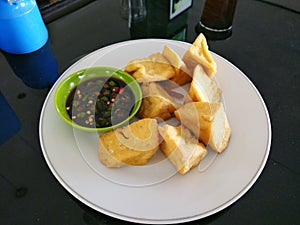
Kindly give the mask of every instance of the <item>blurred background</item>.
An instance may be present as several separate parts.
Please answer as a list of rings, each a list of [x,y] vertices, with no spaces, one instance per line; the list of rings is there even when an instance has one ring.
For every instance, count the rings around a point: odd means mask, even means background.
[[[100,0],[37,0],[40,9],[44,19],[46,23],[50,22],[58,18],[79,8],[91,2],[96,1],[102,1]],[[300,4],[299,0],[259,0],[257,1],[267,2],[271,4],[275,4],[283,7],[291,9],[295,11],[300,12]],[[170,1],[168,0],[160,0],[163,1]],[[199,0],[203,2],[205,1],[203,0]],[[113,0],[116,1],[121,1],[119,0]]]

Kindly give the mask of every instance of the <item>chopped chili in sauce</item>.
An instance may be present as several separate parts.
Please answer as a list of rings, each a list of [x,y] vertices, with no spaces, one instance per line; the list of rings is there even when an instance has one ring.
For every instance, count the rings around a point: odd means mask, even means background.
[[[122,80],[110,77],[102,77],[98,78],[93,78],[82,82],[72,90],[67,99],[66,105],[66,109],[73,122],[86,127],[97,128],[109,127],[122,121],[128,117],[135,103],[134,95],[132,91]]]

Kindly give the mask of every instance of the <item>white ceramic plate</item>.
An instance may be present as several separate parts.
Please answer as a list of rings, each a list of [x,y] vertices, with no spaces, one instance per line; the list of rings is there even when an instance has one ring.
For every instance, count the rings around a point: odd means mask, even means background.
[[[97,135],[75,130],[60,119],[54,108],[53,98],[56,87],[61,80],[72,73],[83,68],[94,66],[108,66],[123,68],[129,60],[144,57],[156,52],[161,52],[165,44],[182,56],[191,44],[171,40],[151,39],[120,42],[98,50],[81,59],[73,65],[60,77],[47,96],[41,113],[39,130],[41,147],[47,163],[53,174],[65,189],[82,202],[100,212],[127,221],[152,224],[181,223],[207,217],[227,207],[236,201],[247,192],[257,179],[262,171],[269,154],[271,139],[271,128],[269,116],[265,105],[258,91],[246,76],[232,64],[216,54],[212,53],[218,67],[218,71],[215,77],[217,83],[223,91],[223,100],[228,118],[232,129],[232,136],[228,147],[225,152],[218,156],[208,168],[204,170],[194,169],[185,175],[175,174],[173,168],[168,161],[160,160],[142,168],[124,167],[117,169],[107,169],[97,162]]]

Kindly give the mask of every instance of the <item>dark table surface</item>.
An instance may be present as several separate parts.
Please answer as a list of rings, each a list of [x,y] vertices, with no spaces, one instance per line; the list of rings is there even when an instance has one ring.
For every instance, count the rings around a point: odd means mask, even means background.
[[[244,72],[259,90],[268,108],[272,126],[272,143],[269,157],[262,173],[251,189],[236,202],[222,211],[208,217],[188,223],[198,224],[300,224],[300,188],[299,107],[300,38],[300,18],[299,11],[261,1],[240,0],[237,6],[234,20],[232,36],[225,40],[208,41],[211,50],[227,59]],[[1,78],[0,87],[2,104],[9,108],[10,115],[14,115],[18,118],[12,127],[0,117],[0,128],[2,139],[0,146],[0,224],[10,225],[19,224],[125,224],[125,222],[108,216],[94,210],[83,204],[64,189],[52,174],[43,156],[40,145],[38,131],[41,109],[50,87],[43,88],[31,87],[29,83],[24,83],[20,77],[26,77],[25,72],[18,71],[16,65],[22,64],[25,56],[14,56],[1,52],[0,57],[0,68]],[[194,1],[193,6],[175,20],[167,21],[167,13],[150,19],[154,32],[145,32],[146,25],[141,27],[135,24],[128,28],[128,22],[120,17],[119,1],[102,0],[93,2],[69,14],[48,23],[49,39],[47,47],[55,61],[51,66],[54,78],[56,70],[60,75],[71,65],[83,56],[102,47],[125,40],[150,37],[171,38],[182,28],[187,28],[185,42],[193,42],[196,36],[195,27],[200,18],[203,1]],[[28,63],[40,64],[44,59],[43,54]]]

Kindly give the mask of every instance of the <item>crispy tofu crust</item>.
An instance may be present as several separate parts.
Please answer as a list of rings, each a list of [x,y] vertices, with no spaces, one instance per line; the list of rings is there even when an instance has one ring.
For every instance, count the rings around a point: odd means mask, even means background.
[[[162,88],[160,84],[150,82],[152,83],[145,83],[141,86],[143,95],[142,103],[140,108],[137,114],[137,117],[142,118],[160,118],[164,120],[166,120],[172,117],[173,116],[173,112],[179,107],[175,102],[173,98],[169,95],[167,91]]]
[[[225,150],[228,144],[231,134],[231,129],[226,115],[222,103],[192,102],[185,104],[185,105],[174,112],[175,116],[180,122],[191,130],[205,145],[210,145],[211,149],[219,153]]]
[[[118,167],[126,165],[143,165],[147,163],[149,159],[153,156],[158,149],[159,145],[159,140],[158,125],[156,120],[147,118],[132,123],[124,127],[118,128],[109,132],[99,136],[99,144],[98,153],[99,159],[101,163],[108,167]]]
[[[169,62],[174,68],[175,70],[175,76],[170,79],[172,81],[179,85],[183,85],[190,82],[192,79],[192,74],[185,64],[184,62],[174,50],[167,46],[164,46],[162,53],[162,54]]]
[[[209,51],[207,43],[205,36],[201,33],[186,52],[183,57],[183,61],[184,61],[190,71],[193,71],[197,64],[201,65],[206,72],[209,77],[211,77],[215,74],[217,70],[217,66],[214,60]]]
[[[164,80],[168,80],[174,77],[176,72],[174,68],[164,56],[160,53],[156,53],[151,55],[146,58],[141,59],[133,60],[128,63],[125,68],[125,72],[131,74],[134,78],[140,82],[151,82]]]
[[[191,132],[191,131],[183,126],[179,126],[175,127],[168,125],[163,125],[165,126],[159,127],[159,131],[164,140],[160,143],[160,148],[166,156],[171,162],[175,167],[180,174],[184,174],[186,173],[199,164],[200,161],[204,158],[207,153],[205,146],[201,143],[198,140]]]

